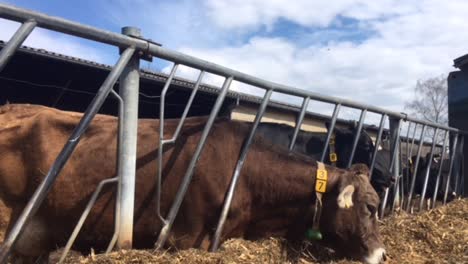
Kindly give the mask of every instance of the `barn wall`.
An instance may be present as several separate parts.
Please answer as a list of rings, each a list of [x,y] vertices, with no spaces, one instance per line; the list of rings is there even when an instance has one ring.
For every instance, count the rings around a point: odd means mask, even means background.
[[[451,126],[463,130],[468,130],[468,69],[466,65],[461,71],[451,72],[448,78],[448,86],[449,120],[449,126]],[[467,141],[468,137],[465,138],[463,153],[464,159],[455,165],[460,166],[464,175],[464,181],[465,197],[468,197],[468,169],[465,168],[468,164],[468,143]]]
[[[266,122],[286,124],[291,126],[295,126],[297,116],[292,112],[282,111],[268,108],[261,121],[264,123]],[[239,105],[232,110],[231,115],[231,119],[249,122],[253,122],[258,108],[248,106],[244,105]],[[313,132],[327,132],[327,131],[323,122],[305,117],[302,125],[301,130]]]

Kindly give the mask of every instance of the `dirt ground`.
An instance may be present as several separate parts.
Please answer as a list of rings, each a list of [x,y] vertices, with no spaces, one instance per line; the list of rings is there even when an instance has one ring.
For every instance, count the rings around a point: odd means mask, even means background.
[[[381,227],[382,236],[387,249],[388,263],[468,263],[468,198],[454,201],[443,207],[413,215],[400,212],[383,220]],[[80,263],[84,264],[93,263],[103,264],[112,263],[169,263],[173,264],[186,263],[212,263],[220,264],[243,263],[298,263],[302,264],[315,263],[359,263],[336,258],[330,250],[316,245],[304,244],[300,248],[291,246],[279,239],[271,238],[262,241],[254,242],[237,239],[230,240],[224,243],[221,249],[215,253],[210,253],[194,249],[181,251],[175,253],[163,252],[154,253],[150,251],[133,250],[116,252],[106,255],[93,254],[86,257],[73,256],[68,259],[66,263]]]

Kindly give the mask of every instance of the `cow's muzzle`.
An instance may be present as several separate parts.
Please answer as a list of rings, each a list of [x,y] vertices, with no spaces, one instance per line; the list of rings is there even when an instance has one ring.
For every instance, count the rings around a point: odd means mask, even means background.
[[[386,260],[386,252],[384,248],[378,248],[374,250],[369,254],[369,255],[365,257],[364,262],[368,264],[377,264],[384,263]]]

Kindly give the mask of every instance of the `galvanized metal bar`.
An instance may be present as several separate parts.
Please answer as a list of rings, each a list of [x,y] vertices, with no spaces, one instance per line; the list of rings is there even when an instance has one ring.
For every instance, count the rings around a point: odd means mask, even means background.
[[[267,90],[271,89],[275,92],[278,92],[294,96],[305,97],[310,97],[310,99],[333,104],[339,104],[343,106],[360,109],[366,109],[371,112],[389,115],[391,117],[406,120],[433,127],[448,129],[452,131],[459,131],[458,129],[410,117],[405,114],[391,111],[378,107],[366,104],[358,103],[350,100],[324,95],[268,81],[246,74],[234,70],[206,61],[178,52],[155,45],[149,45],[149,53],[155,56],[183,64],[192,67],[205,70],[205,71],[216,74],[226,76],[233,76],[237,81]]]
[[[415,127],[413,133],[411,145],[410,150],[409,158],[411,159],[413,154],[413,147],[414,149],[416,135],[418,124],[414,123],[415,125]]]
[[[164,48],[159,45],[149,40],[128,37],[124,35],[102,30],[61,18],[49,16],[45,14],[4,4],[0,4],[0,17],[11,20],[22,22],[32,19],[36,20],[38,26],[44,28],[88,39],[121,47],[134,47],[138,50],[151,55],[164,59],[226,77],[231,76],[238,81],[260,88],[273,91],[301,97],[310,97],[311,99],[334,104],[339,104],[348,107],[368,110],[375,113],[386,114],[391,117],[398,118],[414,122],[420,124],[449,130],[455,132],[466,134],[467,132],[446,126],[430,122],[409,117],[405,114],[387,110],[382,108],[370,105],[359,103],[349,100],[320,94],[292,87],[271,82],[249,75],[206,61],[175,51]]]
[[[0,255],[0,263],[5,262],[18,237],[29,220],[35,214],[41,203],[42,203],[58,175],[80,140],[82,135],[88,127],[98,111],[126,65],[133,56],[135,49],[133,48],[129,48],[122,53],[122,55],[98,91],[92,102],[88,107],[84,115],[56,159],[42,182],[34,193],[13,227],[10,231],[1,248]]]
[[[406,211],[409,211],[411,206],[413,195],[414,190],[415,186],[415,182],[417,175],[418,170],[419,168],[419,164],[422,148],[425,131],[427,126],[425,125],[423,125],[420,136],[418,148],[416,162],[415,160],[415,165],[413,173],[411,180],[410,190],[409,190],[407,206]]]
[[[398,162],[400,166],[399,171],[399,194],[400,202],[398,203],[400,207],[401,208],[402,208],[404,201],[404,199],[405,195],[404,195],[406,188],[405,183],[405,179],[402,166],[403,166],[403,158],[404,160],[403,152],[404,154],[403,147],[403,143],[402,145],[403,140],[400,136],[400,140],[399,145],[400,146],[399,151],[399,162]],[[396,200],[394,200],[394,203],[392,207],[392,213],[395,209],[396,203]],[[408,150],[407,145],[406,148]]]
[[[234,194],[242,168],[250,146],[252,142],[257,128],[264,114],[272,94],[272,90],[268,90],[265,94],[259,109],[253,122],[252,127],[248,136],[242,148],[241,153],[237,162],[235,169],[225,200],[223,207],[216,229],[212,243],[211,247],[211,251],[216,251],[219,246],[221,236],[225,222],[227,218]]]
[[[193,89],[192,90],[191,94],[185,108],[181,118],[180,117],[179,123],[172,138],[168,140],[164,140],[165,143],[174,143],[177,139],[179,135],[184,123],[192,104],[196,94],[200,86],[200,85],[205,73],[204,71],[201,71],[199,75],[196,83]]]
[[[366,108],[365,110],[364,108],[361,112],[357,130],[356,130],[353,142],[352,149],[347,165],[347,168],[350,168],[353,163],[353,161],[355,153],[359,140],[364,122],[367,112]]]
[[[443,169],[443,165],[445,160],[446,154],[446,147],[448,140],[449,131],[445,131],[444,140],[442,149],[441,160],[440,162],[436,180],[436,182],[433,195],[432,198],[432,208],[435,208],[438,191],[440,183],[440,180]]]
[[[433,157],[435,148],[436,148],[436,144],[439,131],[439,129],[437,128],[435,128],[434,134],[433,136],[431,149],[429,157],[429,160],[427,161],[425,175],[423,186],[422,194],[421,195],[419,207],[419,211],[421,211],[423,207],[424,203],[425,196],[426,192],[431,169]]]
[[[358,103],[353,101],[335,97],[320,94],[268,81],[246,74],[234,70],[206,61],[175,51],[171,50],[155,45],[149,45],[149,53],[155,56],[183,64],[192,67],[204,70],[208,72],[224,76],[233,76],[237,81],[267,90],[271,89],[275,92],[279,92],[293,96],[306,97],[310,97],[310,99],[333,104],[339,104],[343,106],[360,109],[366,109],[371,112],[383,114],[399,119],[407,120],[428,126],[448,129],[452,131],[460,131],[457,129],[423,120],[419,120],[408,116],[405,114],[391,111],[370,105]]]
[[[328,129],[327,135],[322,150],[320,161],[323,162],[324,162],[326,154],[328,147],[329,142],[335,126],[336,122],[341,106],[340,104],[336,104],[333,112],[330,124],[330,126]]]
[[[383,114],[380,121],[379,128],[376,140],[374,146],[375,146],[374,151],[372,157],[371,164],[369,169],[370,177],[370,181],[372,178],[373,172],[375,165],[376,157],[379,150],[379,146],[381,141],[382,136],[384,127],[384,123],[387,116],[386,114]]]
[[[165,222],[161,230],[157,241],[155,245],[156,249],[159,249],[163,247],[168,237],[174,221],[182,202],[191,181],[193,175],[194,169],[197,163],[201,153],[205,145],[206,140],[217,115],[220,109],[228,91],[231,83],[234,77],[228,77],[225,81],[221,90],[213,107],[204,129],[201,136],[198,144],[185,174],[182,182],[177,192],[175,200],[172,205],[169,212]]]
[[[458,183],[461,182],[461,178],[465,176],[461,173],[462,164],[463,160],[462,161],[463,149],[464,137],[460,135],[459,134],[460,139],[457,148],[456,152],[457,152],[455,163],[456,167],[456,169],[454,172],[454,181],[455,179],[454,191],[458,197],[459,196],[461,195],[461,184]]]
[[[123,155],[119,157],[119,163],[121,167],[121,173],[120,177],[121,181],[120,214],[120,224],[119,233],[116,246],[120,249],[131,249],[133,241],[133,218],[134,212],[135,190],[136,163],[137,153],[137,143],[139,92],[140,75],[139,70],[140,59],[138,55],[134,54],[121,74],[119,92],[122,96],[124,109],[122,117],[123,128],[121,152]],[[141,37],[140,29],[133,27],[123,27],[122,34],[130,36]]]
[[[163,154],[163,150],[165,142],[164,141],[164,134],[165,112],[165,98],[170,85],[178,67],[178,64],[174,64],[169,75],[161,92],[160,98],[159,125],[158,157],[157,162],[158,160],[158,168],[156,188],[156,210],[157,216],[162,223],[167,222],[161,214],[160,206],[162,178],[162,170],[163,160],[162,162]]]
[[[68,254],[80,231],[85,221],[96,201],[103,187],[108,184],[118,182],[118,177],[114,177],[116,178],[112,178],[101,181],[98,185],[95,191],[91,197],[82,214],[71,235],[68,240],[66,245],[63,251],[60,259],[58,263],[63,263],[63,262]]]
[[[452,177],[452,173],[455,157],[456,159],[456,151],[458,140],[458,134],[455,134],[453,137],[453,144],[451,147],[451,155],[449,168],[449,172],[448,172],[444,195],[443,203],[445,206],[446,202],[451,179]]]
[[[24,22],[32,19],[36,21],[38,27],[44,28],[92,40],[117,46],[126,48],[132,46],[139,50],[146,50],[148,47],[148,41],[136,39],[124,35],[99,29],[61,18],[47,15],[46,14],[29,10],[2,3],[0,6],[0,17],[3,18],[19,22]]]
[[[204,71],[201,71],[198,77],[198,79],[194,88],[192,91],[183,113],[175,132],[172,138],[167,140],[164,139],[164,120],[165,98],[168,89],[177,69],[178,65],[179,64],[175,64],[171,71],[171,73],[168,78],[162,91],[160,99],[160,126],[159,137],[158,160],[158,173],[156,193],[156,209],[158,217],[162,223],[166,223],[166,219],[162,216],[160,206],[162,182],[162,166],[163,146],[166,144],[172,144],[175,142],[179,135],[188,113],[202,80],[204,76]]]
[[[118,101],[118,129],[117,152],[117,176],[118,180],[117,187],[117,192],[115,201],[114,224],[114,232],[111,240],[106,250],[106,253],[110,253],[116,244],[119,233],[120,227],[120,216],[119,218],[121,206],[120,202],[121,196],[121,169],[122,171],[121,165],[118,158],[123,156],[122,150],[123,128],[123,121],[122,116],[124,111],[123,100],[117,92],[116,92],[112,88],[111,93]]]
[[[0,52],[0,72],[1,72],[14,54],[17,49],[24,41],[34,29],[37,23],[33,20],[27,20],[22,24],[6,44]]]
[[[394,191],[394,195],[396,195],[397,184],[398,180],[399,172],[399,164],[395,161],[398,155],[399,149],[399,142],[400,132],[401,120],[390,117],[389,120],[389,125],[391,137],[391,155],[390,170],[395,178],[395,182],[392,187]],[[388,200],[389,190],[391,188],[386,188],[384,198],[381,203],[380,214],[380,218],[384,217],[386,205]]]
[[[406,137],[406,158],[404,162],[405,162],[406,166],[405,171],[406,169],[406,173],[403,174],[403,183],[405,187],[405,189],[409,187],[409,181],[410,175],[409,177],[410,171],[410,162],[411,156],[410,143],[409,145],[410,140],[409,135],[410,135],[411,127],[412,122],[409,122],[408,125],[408,129]],[[415,133],[416,129],[417,124],[414,124],[414,131]],[[406,196],[404,192],[402,197]],[[413,136],[413,144],[414,142],[414,134]],[[403,208],[403,201],[401,207]],[[411,147],[412,149],[412,144]],[[403,158],[402,161],[403,163]]]
[[[309,97],[305,97],[302,104],[301,111],[297,118],[296,123],[296,124],[292,139],[289,146],[289,151],[292,151],[294,147],[299,131],[303,122],[303,118],[304,118],[310,99]]]
[[[401,198],[400,194],[401,192],[401,184],[402,178],[400,174],[401,156],[401,140],[400,136],[401,130],[401,120],[396,120],[392,121],[391,119],[390,126],[390,127],[395,126],[397,127],[397,131],[394,131],[397,133],[395,141],[396,146],[395,147],[395,152],[393,158],[392,156],[392,160],[390,169],[395,179],[395,182],[393,186],[393,199],[390,208],[391,208],[391,212],[394,212],[396,204],[399,198],[400,200]],[[392,137],[393,139],[393,134]]]

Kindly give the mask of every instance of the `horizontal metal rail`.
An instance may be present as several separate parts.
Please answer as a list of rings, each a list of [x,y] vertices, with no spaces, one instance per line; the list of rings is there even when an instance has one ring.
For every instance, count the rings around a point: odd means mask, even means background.
[[[231,77],[237,81],[264,89],[304,98],[309,97],[310,99],[333,104],[339,104],[343,106],[360,109],[366,109],[370,112],[385,114],[393,118],[405,120],[435,128],[444,129],[462,134],[468,134],[468,132],[459,130],[451,127],[410,117],[406,114],[392,111],[371,105],[360,103],[345,99],[320,94],[268,81],[213,63],[190,56],[183,53],[167,49],[151,41],[138,38],[134,38],[112,32],[99,29],[64,19],[29,10],[24,9],[5,4],[0,4],[0,17],[20,22],[24,22],[32,19],[37,22],[37,26],[80,37],[121,47],[132,47],[147,54],[171,61],[211,73],[226,77]]]

